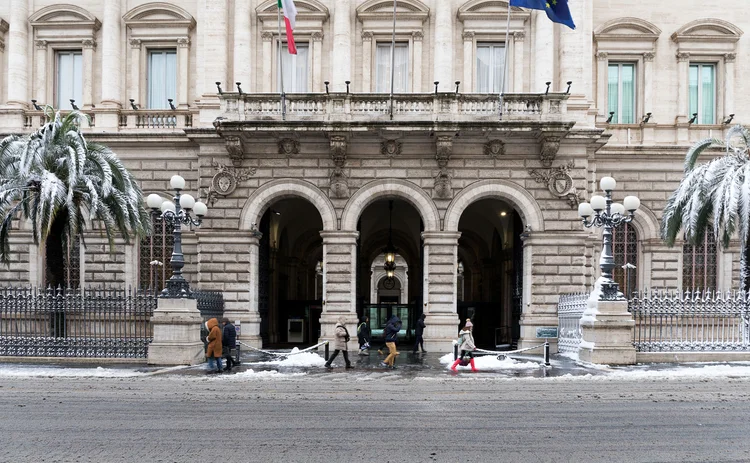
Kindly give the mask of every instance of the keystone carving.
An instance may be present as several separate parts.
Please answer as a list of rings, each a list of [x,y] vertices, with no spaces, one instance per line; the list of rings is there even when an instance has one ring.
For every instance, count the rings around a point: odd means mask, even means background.
[[[330,151],[330,156],[335,166],[330,177],[330,181],[329,196],[333,198],[337,198],[341,199],[349,197],[348,179],[343,169],[346,162],[348,143],[346,137],[342,135],[329,135]]]
[[[346,175],[342,170],[338,169],[334,169],[330,177],[330,187],[329,196],[333,198],[344,199],[349,197],[349,192],[348,179]]]
[[[244,154],[244,146],[242,141],[239,136],[225,136],[225,146],[228,152],[229,157],[234,167],[241,167]]]
[[[332,135],[329,137],[330,147],[330,155],[337,169],[342,169],[346,161],[347,155],[347,145],[348,145],[346,137],[342,135]]]
[[[493,158],[496,158],[505,154],[505,145],[502,141],[498,139],[494,139],[487,142],[484,146],[484,154]]]
[[[446,169],[441,169],[435,178],[434,182],[434,186],[433,193],[434,198],[443,199],[452,199],[451,177],[448,173]]]
[[[542,137],[540,152],[540,161],[544,167],[551,167],[552,164],[559,150],[561,137],[548,135]]]
[[[570,172],[575,166],[574,161],[570,161],[566,164],[558,167],[546,169],[531,169],[528,171],[531,177],[538,183],[545,184],[553,195],[559,198],[566,198],[571,208],[576,208],[580,201],[579,191],[573,186],[573,180]]]
[[[292,138],[284,138],[278,141],[278,154],[284,154],[290,156],[294,154],[299,154],[300,150],[300,142]]]
[[[453,141],[452,136],[438,136],[436,142],[436,158],[438,165],[441,170],[446,168],[452,154],[452,147]]]
[[[402,145],[400,141],[394,140],[388,140],[381,142],[381,154],[385,155],[389,157],[393,157],[401,154]]]

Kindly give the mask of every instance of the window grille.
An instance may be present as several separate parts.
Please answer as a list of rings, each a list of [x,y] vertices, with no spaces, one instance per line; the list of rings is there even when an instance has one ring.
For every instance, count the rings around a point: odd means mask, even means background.
[[[167,223],[162,222],[160,223],[154,223],[153,233],[141,240],[140,246],[139,269],[139,286],[143,289],[152,289],[158,292],[165,287],[165,283],[172,275],[172,268],[170,264],[170,260],[173,248],[173,235]]]
[[[638,274],[638,251],[637,234],[635,228],[631,224],[627,223],[623,225],[615,228],[613,232],[613,255],[615,262],[615,266],[613,274],[615,280],[618,284],[621,292],[629,299],[633,292],[637,290]],[[623,269],[624,264],[631,264],[637,268]]]
[[[696,245],[685,243],[683,246],[683,288],[687,290],[717,290],[717,244],[713,231],[709,230],[705,235],[702,241]]]

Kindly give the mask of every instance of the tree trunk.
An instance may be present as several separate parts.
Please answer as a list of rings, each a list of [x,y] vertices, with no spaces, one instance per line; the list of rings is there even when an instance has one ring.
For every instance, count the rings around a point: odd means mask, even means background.
[[[748,264],[750,257],[750,239],[749,239],[742,250],[741,266],[740,273],[740,288],[746,292],[750,290],[750,268],[748,268]]]
[[[66,245],[63,239],[63,233],[67,224],[67,214],[61,214],[54,220],[49,234],[45,242],[45,279],[46,285],[55,288],[59,286],[66,287],[66,282],[65,274],[66,272]]]

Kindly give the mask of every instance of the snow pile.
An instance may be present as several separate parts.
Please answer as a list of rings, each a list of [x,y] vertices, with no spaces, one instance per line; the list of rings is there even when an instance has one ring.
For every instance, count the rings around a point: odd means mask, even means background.
[[[21,365],[6,365],[0,365],[0,377],[90,377],[117,378],[141,376],[145,375],[146,373],[130,370],[106,368],[98,367],[94,369],[90,368],[71,368],[51,366]]]
[[[498,360],[496,356],[492,355],[478,356],[475,359],[475,365],[478,371],[515,370],[536,369],[540,367],[540,364],[535,362],[522,362],[506,357],[502,360]],[[445,365],[449,369],[454,361],[453,354],[449,353],[440,358],[440,363]],[[471,371],[471,365],[463,366],[458,365],[456,369],[458,371],[467,370]]]
[[[639,380],[658,379],[678,379],[682,378],[699,379],[726,378],[736,377],[739,378],[750,378],[750,365],[745,363],[741,364],[725,364],[718,364],[704,365],[701,367],[692,367],[688,365],[661,370],[616,370],[607,375],[608,378],[615,379]]]
[[[260,364],[269,365],[275,365],[285,367],[318,367],[323,366],[326,362],[321,356],[313,352],[306,352],[298,353],[299,349],[295,347],[291,352],[293,355],[265,362],[260,362]]]
[[[284,380],[306,375],[306,373],[280,373],[274,370],[255,371],[249,368],[248,370],[230,375],[217,375],[210,379],[240,380],[253,379],[251,380],[260,379]]]

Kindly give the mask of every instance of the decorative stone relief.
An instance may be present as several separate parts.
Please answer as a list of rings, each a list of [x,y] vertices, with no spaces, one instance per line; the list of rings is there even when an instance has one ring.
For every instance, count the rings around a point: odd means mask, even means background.
[[[547,185],[550,193],[559,198],[566,198],[571,208],[576,208],[580,201],[580,194],[573,185],[573,180],[570,174],[571,169],[575,167],[575,161],[570,161],[566,164],[558,167],[546,169],[531,169],[528,171],[531,177],[539,183]]]
[[[132,49],[140,49],[142,44],[142,43],[141,39],[130,39],[129,43]]]
[[[731,63],[735,62],[736,58],[736,53],[728,53],[724,55],[725,61],[725,62],[730,63]]]
[[[596,53],[597,60],[600,61],[607,61],[608,59],[608,53],[603,51],[600,51]]]
[[[208,194],[208,201],[212,206],[215,201],[217,196],[227,196],[234,192],[239,183],[248,179],[257,172],[256,167],[239,169],[216,162],[212,160],[212,166],[218,171],[212,179]]]
[[[178,47],[183,48],[189,48],[191,43],[189,37],[180,37],[182,38],[178,38],[177,43],[178,43]]]
[[[90,38],[85,38],[87,39],[83,39],[81,43],[83,48],[86,49],[95,49],[97,44],[95,40]]]
[[[316,42],[322,42],[324,35],[322,31],[314,31],[313,33],[312,31],[311,38]]]
[[[346,162],[348,145],[347,138],[342,135],[329,135],[330,151],[330,155],[335,167],[330,177],[329,196],[341,199],[349,197],[348,179],[343,169]]]
[[[435,178],[434,183],[434,197],[441,199],[452,199],[451,177],[447,170],[444,169],[439,172]]]
[[[400,141],[394,140],[387,140],[381,142],[381,154],[385,155],[389,157],[393,157],[401,154],[402,145]]]
[[[236,167],[241,167],[244,154],[244,146],[242,140],[239,136],[225,136],[225,145],[232,163]]]
[[[541,140],[540,157],[541,164],[545,167],[551,167],[552,163],[554,160],[559,150],[561,137],[557,136],[548,135],[544,135]]]
[[[492,158],[496,158],[505,154],[505,146],[504,142],[498,139],[494,139],[485,143],[484,148],[484,154]]]
[[[447,168],[448,163],[452,154],[453,137],[441,135],[437,137],[436,144],[436,160],[440,170],[435,178],[433,193],[435,198],[448,199],[452,198],[451,177],[448,173]]]
[[[284,138],[278,141],[278,154],[284,154],[290,156],[294,154],[299,154],[300,150],[300,144],[298,140],[291,138]]]
[[[643,54],[643,57],[644,61],[649,62],[653,62],[655,57],[655,53],[653,52],[647,52]]]
[[[682,62],[687,61],[689,61],[690,57],[690,53],[688,52],[678,52],[676,55],[678,61]]]

